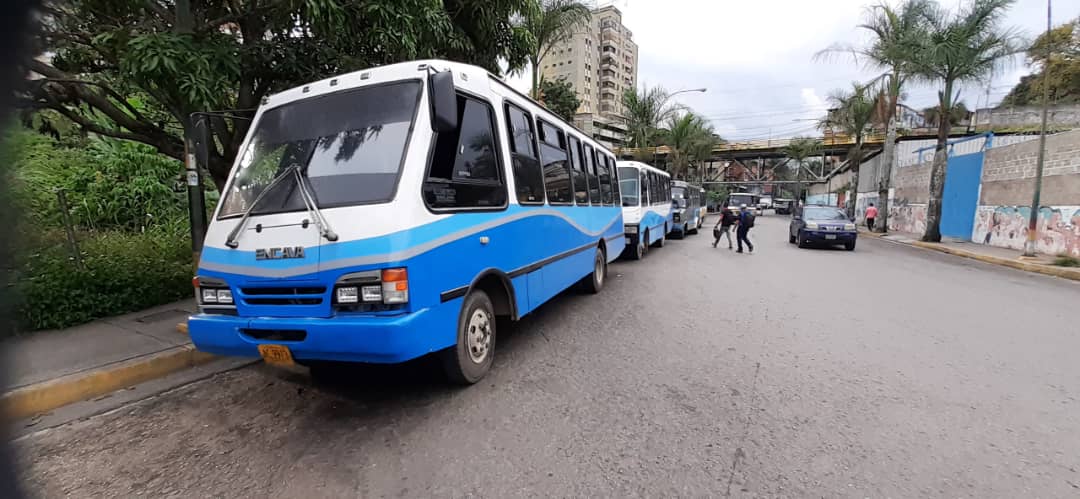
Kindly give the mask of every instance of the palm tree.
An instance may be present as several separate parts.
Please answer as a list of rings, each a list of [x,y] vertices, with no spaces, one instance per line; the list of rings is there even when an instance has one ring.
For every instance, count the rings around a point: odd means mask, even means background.
[[[970,112],[967,108],[965,103],[961,101],[954,104],[951,109],[949,115],[950,126],[955,126],[960,124],[967,118]],[[936,106],[932,106],[924,109],[922,112],[923,118],[927,125],[936,127],[940,125],[940,107]]]
[[[808,137],[795,137],[789,143],[783,152],[790,158],[796,161],[796,189],[795,196],[796,204],[801,199],[802,195],[801,173],[806,159],[817,154],[821,151],[822,144],[820,140]]]
[[[555,45],[570,40],[575,32],[586,25],[591,19],[591,11],[587,6],[577,0],[531,0],[536,3],[525,12],[522,26],[532,37],[527,58],[532,70],[531,96],[538,98],[541,75],[540,63]]]
[[[640,148],[648,147],[653,144],[661,124],[673,117],[680,107],[668,105],[670,94],[661,87],[643,87],[628,89],[623,93],[622,102],[626,119],[628,142],[631,147]]]
[[[829,99],[833,106],[828,115],[819,125],[823,128],[830,128],[837,130],[854,139],[855,143],[851,150],[848,160],[853,173],[851,203],[847,215],[854,217],[859,181],[859,170],[862,159],[862,146],[865,135],[871,130],[876,111],[877,103],[876,95],[869,86],[853,83],[851,91],[839,90],[830,95]]]
[[[1014,0],[972,0],[969,4],[954,14],[937,5],[930,6],[922,14],[928,27],[928,34],[921,39],[910,55],[910,62],[916,76],[925,81],[942,85],[938,95],[939,116],[952,116],[955,101],[954,90],[958,83],[982,80],[1009,57],[1021,51],[1021,40],[1014,28],[1001,28],[1001,21]],[[929,203],[927,209],[927,226],[923,241],[939,242],[941,238],[940,227],[944,184],[947,161],[947,144],[952,119],[939,119],[937,142],[931,171]]]
[[[913,76],[914,70],[910,61],[910,54],[926,31],[926,11],[931,8],[928,0],[905,0],[895,8],[883,2],[870,7],[867,11],[863,22],[857,27],[872,33],[869,45],[861,47],[849,45],[835,45],[816,54],[816,59],[849,52],[856,61],[885,72],[874,80],[886,97],[880,103],[883,112],[878,116],[886,125],[886,137],[882,152],[884,168],[878,188],[882,232],[887,232],[888,196],[892,165],[894,161],[897,127],[895,116],[903,85]]]
[[[679,116],[673,116],[669,117],[664,135],[664,142],[670,149],[669,159],[671,163],[670,172],[673,178],[677,178],[687,170],[692,160],[699,159],[706,143],[709,147],[709,154],[711,154],[711,147],[715,142],[712,126],[706,119],[692,112],[687,112]]]

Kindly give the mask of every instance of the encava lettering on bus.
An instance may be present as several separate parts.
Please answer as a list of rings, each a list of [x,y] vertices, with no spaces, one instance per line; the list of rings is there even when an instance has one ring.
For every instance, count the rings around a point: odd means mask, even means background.
[[[296,246],[294,247],[274,248],[256,249],[256,260],[292,259],[297,258],[305,258],[304,246]]]

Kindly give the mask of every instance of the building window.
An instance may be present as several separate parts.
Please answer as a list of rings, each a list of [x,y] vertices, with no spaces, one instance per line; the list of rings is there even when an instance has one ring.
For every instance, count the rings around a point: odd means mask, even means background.
[[[541,160],[543,164],[544,180],[549,204],[570,204],[573,200],[570,172],[567,164],[568,158],[565,148],[566,144],[564,133],[559,129],[540,120],[539,124],[540,132],[540,144]]]
[[[544,200],[543,174],[536,151],[532,120],[524,111],[516,107],[507,105],[506,109],[510,138],[512,167],[515,180],[518,202],[522,204],[542,204]]]
[[[459,127],[456,131],[438,134],[424,187],[424,199],[431,208],[501,207],[506,204],[506,189],[501,174],[498,149],[494,141],[494,117],[490,104],[458,95]]]

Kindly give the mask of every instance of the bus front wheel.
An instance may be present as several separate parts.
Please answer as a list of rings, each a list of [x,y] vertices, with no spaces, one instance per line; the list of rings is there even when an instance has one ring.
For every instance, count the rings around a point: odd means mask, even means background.
[[[648,238],[649,234],[647,229],[642,235],[639,235],[633,255],[633,259],[637,260],[641,260],[647,255],[648,249]]]
[[[483,290],[475,289],[465,297],[459,317],[456,344],[441,353],[445,371],[450,381],[458,384],[469,385],[480,381],[491,369],[496,337],[496,321],[493,305],[487,294]]]

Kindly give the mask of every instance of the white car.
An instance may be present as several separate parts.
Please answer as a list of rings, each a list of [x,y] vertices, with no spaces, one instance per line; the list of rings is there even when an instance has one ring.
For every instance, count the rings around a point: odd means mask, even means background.
[[[773,207],[773,202],[772,198],[768,196],[764,196],[759,199],[758,206],[761,210],[764,210]]]

